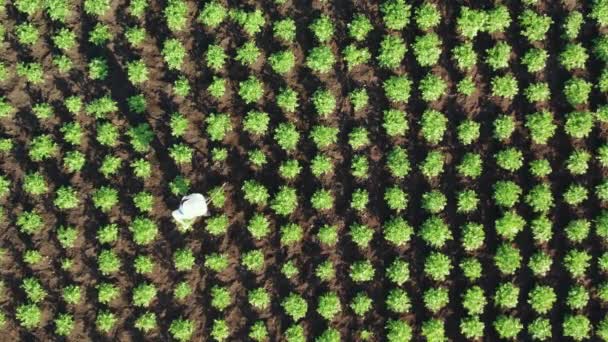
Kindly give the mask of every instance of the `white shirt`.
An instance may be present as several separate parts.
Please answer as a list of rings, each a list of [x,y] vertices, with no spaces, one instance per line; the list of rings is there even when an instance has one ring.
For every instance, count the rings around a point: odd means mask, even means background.
[[[194,218],[207,215],[208,211],[207,203],[205,198],[202,194],[198,193],[194,193],[186,196],[182,198],[179,209],[173,211],[172,215],[175,220],[179,222],[190,220],[194,219]]]

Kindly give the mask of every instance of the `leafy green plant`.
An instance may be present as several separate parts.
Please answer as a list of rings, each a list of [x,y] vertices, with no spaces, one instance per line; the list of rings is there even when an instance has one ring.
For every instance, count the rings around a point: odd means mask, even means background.
[[[339,297],[336,293],[332,292],[328,292],[319,296],[317,311],[321,317],[329,321],[333,320],[335,316],[339,314],[342,310]]]
[[[396,35],[390,34],[386,34],[380,43],[380,47],[379,52],[377,59],[380,66],[387,69],[394,69],[398,67],[403,59],[407,50],[404,40],[400,37]],[[403,1],[401,0],[394,0],[397,1]]]
[[[435,101],[439,99],[444,95],[447,88],[447,85],[444,79],[432,73],[428,73],[419,83],[419,89],[423,100],[429,102]]]
[[[412,329],[408,323],[403,320],[399,320],[389,319],[385,327],[387,331],[386,335],[388,342],[409,341],[412,339],[413,333]]]
[[[451,259],[446,255],[442,253],[438,252],[432,252],[426,259],[424,263],[424,273],[431,279],[435,281],[444,281],[449,275],[453,267]]]
[[[19,24],[15,26],[15,33],[20,44],[24,45],[28,45],[32,46],[38,41],[40,37],[38,29],[31,23],[27,22],[25,23]]]
[[[485,27],[487,19],[486,13],[482,10],[473,9],[469,7],[465,6],[460,6],[460,14],[457,20],[457,30],[461,36],[468,39],[472,39],[476,37],[478,33],[483,31]]]
[[[290,18],[285,18],[287,19],[278,20],[274,22],[273,29],[273,33],[275,37],[287,43],[291,42],[295,39],[296,35],[296,24],[294,20]]]
[[[494,320],[493,325],[499,337],[503,339],[516,339],[519,334],[523,328],[523,324],[521,322],[519,318],[513,316],[501,315]]]
[[[243,30],[250,36],[254,36],[261,31],[263,26],[265,25],[265,21],[264,16],[261,10],[257,9],[256,10],[249,12],[242,10],[230,10],[229,13],[230,18],[234,20],[237,23],[242,26]]]
[[[485,62],[494,70],[498,70],[506,68],[509,66],[509,62],[512,49],[508,43],[504,42],[499,42],[491,48],[487,49],[486,53],[486,57]]]
[[[282,74],[286,74],[294,68],[295,64],[295,56],[291,50],[285,50],[274,53],[269,56],[268,61],[272,69],[277,73]]]
[[[323,117],[327,117],[333,113],[335,109],[336,105],[336,101],[335,97],[330,90],[326,89],[318,89],[313,93],[312,100],[313,104],[318,115]]]
[[[373,30],[373,27],[368,17],[361,13],[358,13],[353,16],[353,18],[347,25],[348,32],[349,36],[357,41],[364,41],[371,30]]]
[[[411,305],[410,299],[406,291],[400,288],[390,289],[386,297],[386,304],[388,309],[393,312],[398,313],[405,313],[410,311]]]
[[[255,64],[259,57],[261,53],[259,49],[255,44],[256,43],[249,41],[251,42],[247,42],[237,49],[237,54],[235,59],[244,65],[249,66]],[[276,72],[283,73],[278,70],[282,67],[290,69],[294,65],[289,66],[290,60],[293,65],[293,55],[288,54],[291,51],[283,51],[277,57],[283,61],[276,69],[274,65],[273,68]],[[273,62],[270,63],[273,65]]]
[[[559,55],[559,62],[566,70],[570,71],[574,69],[580,69],[585,67],[585,64],[589,56],[587,53],[585,48],[579,43],[569,43],[565,48]]]
[[[134,48],[138,48],[141,47],[146,38],[146,32],[145,28],[141,27],[133,26],[134,27],[130,27],[125,30],[125,36],[130,45]]]
[[[445,156],[439,151],[430,151],[420,165],[420,170],[425,177],[431,179],[429,178],[434,178],[439,176],[443,173],[445,164]]]
[[[17,75],[26,79],[30,83],[34,85],[38,85],[44,82],[44,70],[41,64],[35,62],[27,63],[23,63],[19,62],[16,67],[16,71]],[[2,109],[6,111],[6,108]]]
[[[409,128],[409,124],[407,120],[407,116],[405,112],[397,109],[388,109],[383,112],[383,122],[382,126],[386,131],[387,135],[394,137],[395,136],[400,136],[405,135]]]
[[[173,260],[174,266],[177,271],[187,271],[191,270],[195,263],[195,258],[191,249],[184,248],[176,250],[173,254]]]
[[[264,92],[264,86],[263,82],[258,79],[254,76],[249,76],[247,80],[239,82],[239,89],[238,94],[246,104],[258,102],[261,97],[263,96]]]
[[[198,17],[197,21],[211,28],[215,28],[219,26],[224,20],[228,14],[227,9],[220,3],[216,1],[210,1],[205,4]]]
[[[498,269],[502,274],[508,275],[513,274],[519,269],[521,264],[522,258],[520,251],[515,247],[507,243],[502,243],[497,249],[494,258],[494,263]]]
[[[470,153],[465,153],[461,161],[457,166],[458,173],[465,177],[476,178],[481,175],[482,169],[482,160],[479,154],[468,152]]]
[[[117,241],[118,237],[118,226],[115,224],[108,224],[99,228],[96,235],[98,241],[103,244],[108,244]]]
[[[423,112],[420,122],[421,127],[420,131],[425,140],[431,144],[434,145],[440,142],[443,138],[445,132],[447,128],[447,124],[448,120],[443,113],[435,110],[430,109]]]
[[[407,103],[409,98],[411,89],[412,81],[405,76],[392,76],[383,82],[383,87],[386,97],[392,102],[402,102]]]
[[[298,99],[298,95],[296,91],[292,89],[288,88],[284,88],[279,91],[276,97],[277,104],[283,111],[287,113],[291,113],[295,111],[299,106]]]
[[[521,34],[528,39],[529,42],[541,41],[545,39],[545,36],[551,25],[554,21],[550,17],[546,15],[542,15],[530,9],[526,9],[520,14],[519,18],[519,22],[521,29]]]
[[[387,0],[380,5],[380,10],[383,16],[382,18],[384,23],[386,27],[392,30],[401,30],[409,23],[410,19],[411,9],[411,5],[406,4],[404,0]]]
[[[44,222],[43,218],[35,211],[33,210],[31,211],[25,211],[17,216],[16,224],[21,232],[32,235],[38,232],[43,228]]]
[[[519,93],[519,89],[518,85],[517,80],[512,74],[508,74],[503,76],[497,76],[493,77],[491,82],[492,88],[492,95],[494,96],[503,97],[508,99],[512,99]]]
[[[309,29],[310,29],[317,40],[322,43],[329,41],[332,37],[334,33],[335,28],[331,18],[326,15],[322,15],[316,19],[309,25]]]
[[[147,333],[157,328],[157,321],[156,314],[152,312],[146,312],[142,314],[136,319],[134,324],[135,328],[136,328],[144,333]]]
[[[524,94],[528,100],[528,101],[532,103],[537,102],[545,102],[549,100],[551,96],[551,92],[547,83],[543,82],[537,83],[532,83],[524,90]]]
[[[194,334],[195,330],[194,322],[180,317],[181,318],[174,319],[171,323],[168,330],[175,339],[179,341],[183,342],[191,340],[192,335]]]
[[[105,249],[100,252],[97,258],[98,268],[101,274],[105,275],[109,275],[117,272],[120,268],[122,264],[120,257],[112,250]]]
[[[287,315],[289,315],[295,322],[305,317],[308,310],[308,303],[304,298],[299,295],[295,293],[292,293],[284,299],[281,303],[281,305],[285,311]]]
[[[178,40],[174,38],[166,40],[163,44],[162,54],[165,61],[170,69],[175,69],[180,70],[182,67],[184,59],[186,55],[186,50],[182,43]]]
[[[428,245],[433,248],[440,249],[445,245],[447,241],[453,239],[451,232],[448,225],[438,216],[432,216],[424,221],[418,234],[425,242]]]
[[[461,319],[461,321],[459,326],[461,334],[465,337],[471,340],[483,338],[485,326],[484,322],[480,320],[478,316],[469,316]]]
[[[419,28],[424,31],[431,29],[435,27],[440,23],[441,19],[441,15],[435,4],[429,3],[422,4],[415,10],[414,19]]]
[[[73,315],[65,313],[63,313],[56,316],[58,317],[54,319],[55,327],[56,325],[55,332],[56,334],[60,336],[69,336],[72,331],[74,327],[74,320]]]
[[[248,300],[251,305],[255,308],[259,310],[264,310],[268,308],[271,300],[270,295],[266,289],[260,287],[253,290],[249,291],[248,296]]]
[[[325,149],[333,145],[337,142],[338,138],[337,136],[339,132],[338,128],[321,125],[316,125],[311,129],[310,137],[313,141],[318,149]]]
[[[142,59],[133,61],[127,63],[127,72],[129,81],[134,84],[139,84],[144,82],[148,80],[148,70],[146,64]]]
[[[581,78],[577,77],[573,77],[564,83],[563,92],[567,100],[570,104],[574,106],[587,103],[593,85],[589,82]]]
[[[28,330],[32,330],[40,325],[42,320],[42,311],[36,304],[30,303],[19,305],[16,309],[16,313],[15,315],[20,325]]]
[[[592,113],[585,111],[577,111],[566,114],[566,121],[564,125],[564,129],[568,135],[572,137],[577,139],[586,138],[591,132],[593,128],[594,124],[594,118]]]
[[[306,63],[309,68],[316,72],[321,73],[326,73],[331,70],[336,61],[334,54],[329,46],[322,45],[315,47],[310,50],[306,59]],[[344,51],[345,58],[349,65],[350,69],[352,64],[356,61],[363,63],[369,58],[369,52],[367,52],[367,58],[361,58],[361,56],[355,56],[358,58],[354,59],[351,57],[349,58],[347,54],[348,46]],[[351,55],[355,52],[350,51],[349,54]],[[293,65],[293,58],[292,63]]]
[[[522,58],[521,63],[527,66],[528,72],[534,73],[540,71],[545,68],[546,62],[548,55],[547,51],[537,48],[532,48],[526,52]]]
[[[96,286],[98,293],[97,299],[100,303],[107,304],[118,298],[120,294],[120,289],[116,285],[109,283],[101,283]]]
[[[555,292],[550,286],[537,285],[536,287],[531,290],[528,296],[528,302],[531,306],[537,313],[544,314],[549,312],[552,308],[557,299]]]
[[[262,342],[267,340],[268,336],[268,332],[266,326],[263,321],[256,321],[251,327],[248,336],[250,338],[254,341],[258,342]]]
[[[471,77],[466,77],[459,81],[457,85],[457,92],[465,96],[469,96],[473,94],[477,88],[477,87],[474,81]]]
[[[441,44],[442,46],[442,41],[436,33],[427,33],[427,34],[416,37],[415,41],[413,45],[413,51],[417,61],[420,66],[424,67],[436,65],[438,61],[442,51]]]

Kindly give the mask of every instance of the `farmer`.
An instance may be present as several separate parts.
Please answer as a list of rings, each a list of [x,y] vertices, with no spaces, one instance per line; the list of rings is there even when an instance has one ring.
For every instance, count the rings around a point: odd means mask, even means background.
[[[207,201],[203,195],[199,193],[194,193],[186,196],[182,198],[179,209],[173,211],[172,214],[173,218],[180,224],[187,224],[192,222],[196,218],[202,216],[206,216],[208,213]]]

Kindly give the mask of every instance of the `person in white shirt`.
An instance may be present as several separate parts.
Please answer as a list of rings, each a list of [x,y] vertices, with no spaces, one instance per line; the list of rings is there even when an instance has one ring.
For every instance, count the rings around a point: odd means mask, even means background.
[[[183,197],[180,204],[180,207],[172,212],[173,218],[180,224],[188,224],[193,222],[197,217],[206,216],[208,215],[208,208],[207,201],[203,195],[199,193],[194,193]]]

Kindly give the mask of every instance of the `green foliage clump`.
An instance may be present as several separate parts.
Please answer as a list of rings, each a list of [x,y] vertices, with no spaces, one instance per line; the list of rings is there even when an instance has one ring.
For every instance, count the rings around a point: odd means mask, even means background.
[[[559,55],[559,62],[566,70],[570,71],[576,69],[584,68],[587,60],[589,56],[585,48],[579,43],[569,43],[565,48]]]
[[[163,48],[161,52],[165,61],[170,69],[175,70],[180,70],[183,64],[184,59],[186,55],[186,50],[182,43],[178,40],[174,38],[166,40],[163,44]]]
[[[353,16],[353,18],[347,25],[348,32],[349,36],[359,42],[365,40],[370,31],[374,29],[369,18],[363,14],[358,13]]]
[[[494,258],[494,262],[496,266],[501,273],[505,275],[510,275],[515,273],[519,269],[521,264],[522,258],[520,251],[515,247],[507,243],[502,243],[497,249]]]
[[[577,111],[566,114],[566,120],[564,125],[564,129],[567,134],[572,137],[576,139],[580,139],[585,138],[590,134],[593,128],[594,124],[594,118],[592,113],[587,111]]]
[[[326,15],[322,15],[316,19],[309,25],[309,29],[310,29],[317,40],[322,43],[329,41],[332,37],[335,29],[332,20]]]
[[[331,70],[336,61],[335,57],[330,47],[325,45],[315,47],[310,50],[306,59],[307,66],[316,72],[325,73]],[[348,59],[345,51],[345,57],[348,62]],[[349,61],[349,69],[351,63],[353,63]]]
[[[80,198],[77,190],[70,186],[62,186],[56,190],[56,197],[53,203],[56,206],[60,209],[63,210],[76,208],[80,202]]]
[[[456,46],[452,50],[452,57],[456,62],[457,67],[464,71],[470,70],[476,65],[477,61],[477,54],[471,42],[466,42]]]
[[[19,305],[16,309],[16,312],[15,316],[20,325],[28,330],[32,330],[40,326],[42,319],[42,311],[37,305],[33,303]]]
[[[295,65],[295,57],[294,53],[290,50],[285,50],[274,53],[269,56],[268,61],[271,67],[276,73],[281,74],[286,74],[292,70]]]
[[[491,82],[492,88],[492,95],[509,99],[513,99],[519,92],[519,87],[516,79],[512,74],[508,74],[503,76],[497,76],[493,77]]]
[[[491,48],[487,49],[486,63],[494,70],[498,70],[506,68],[509,66],[509,62],[512,49],[508,43],[504,42],[500,42]]]
[[[221,24],[227,16],[228,12],[226,8],[220,3],[215,1],[211,1],[206,3],[200,13],[197,19],[202,24],[211,28],[215,28]]]
[[[296,35],[296,28],[297,30],[296,24],[294,20],[290,18],[286,18],[281,20],[275,21],[273,27],[273,33],[276,38],[278,38],[287,43],[291,42],[295,39]]]
[[[567,100],[571,105],[575,106],[581,104],[587,104],[588,100],[593,84],[581,78],[577,77],[574,77],[565,82],[563,92]]]
[[[254,36],[261,31],[266,22],[264,16],[264,14],[261,10],[257,9],[253,11],[235,10],[229,10],[229,17],[242,27],[245,32],[250,36]]]
[[[379,55],[378,53],[377,59],[380,66],[387,69],[396,69],[401,63],[407,51],[407,48],[404,40],[400,37],[396,35],[388,34],[387,36],[386,34],[380,43]]]
[[[30,144],[28,154],[31,160],[35,162],[40,162],[44,160],[53,158],[58,152],[59,147],[57,143],[53,140],[52,136],[48,134],[43,134],[45,135],[40,135],[33,138]]]
[[[529,42],[541,41],[545,39],[545,36],[550,27],[553,21],[550,16],[540,14],[530,9],[526,9],[519,15],[519,22],[521,29],[521,34],[528,39]]]
[[[392,102],[402,102],[407,103],[409,99],[411,89],[412,81],[405,76],[392,76],[383,82],[383,87],[386,97]]]
[[[444,281],[449,275],[453,267],[451,259],[446,255],[442,253],[438,252],[432,252],[426,259],[424,263],[424,273],[431,279],[435,281]]]
[[[427,30],[431,29],[435,27],[440,23],[441,19],[441,14],[437,8],[435,4],[429,3],[422,3],[415,11],[414,18],[416,23],[421,30]]]
[[[442,140],[447,127],[448,120],[444,114],[438,111],[430,109],[423,112],[422,117],[420,121],[421,128],[420,130],[422,135],[428,143],[434,145],[438,143]]]
[[[501,315],[494,320],[493,325],[499,337],[503,339],[516,339],[519,334],[523,328],[523,324],[521,322],[519,318],[513,316]]]
[[[528,72],[537,72],[543,70],[545,67],[548,56],[547,51],[539,48],[532,48],[527,51],[524,55],[521,60],[522,64],[526,65]]]
[[[444,95],[447,88],[447,85],[444,79],[434,74],[429,73],[420,81],[419,85],[419,89],[423,100],[429,102],[436,101]]]
[[[247,80],[239,82],[239,89],[238,94],[243,100],[246,104],[258,102],[264,93],[264,86],[263,82],[258,79],[254,76],[249,76]]]
[[[371,58],[371,54],[367,48],[363,47],[364,48],[359,48],[354,44],[350,44],[344,48],[342,52],[344,57],[343,57],[347,64],[349,70],[351,70],[357,66],[363,64],[367,63]]]
[[[308,310],[308,303],[304,298],[299,295],[295,293],[292,293],[284,299],[281,303],[281,305],[285,311],[287,315],[289,315],[294,321],[298,321],[302,318],[304,318]]]
[[[423,67],[432,66],[436,65],[438,61],[442,51],[442,41],[436,33],[429,33],[417,37],[413,45],[413,51],[417,61],[419,65]]]
[[[170,325],[168,330],[171,334],[176,340],[181,342],[190,341],[192,336],[195,331],[195,326],[193,321],[182,318],[178,318],[173,320]]]
[[[385,128],[387,135],[392,136],[403,136],[409,130],[409,126],[406,113],[400,110],[396,109],[389,109],[384,111],[383,122],[382,126]]]
[[[564,31],[564,35],[566,39],[572,40],[576,39],[580,32],[582,26],[585,22],[584,16],[580,11],[574,10],[569,13],[562,25]]]
[[[404,0],[387,0],[380,5],[380,10],[383,16],[382,18],[386,27],[392,30],[402,30],[408,24],[410,20],[411,10],[411,5],[406,4]]]
[[[473,9],[469,7],[465,6],[460,6],[460,14],[458,18],[456,24],[458,33],[465,38],[470,40],[476,37],[478,33],[483,31],[485,27],[487,21],[487,17],[486,13],[482,10]]]

